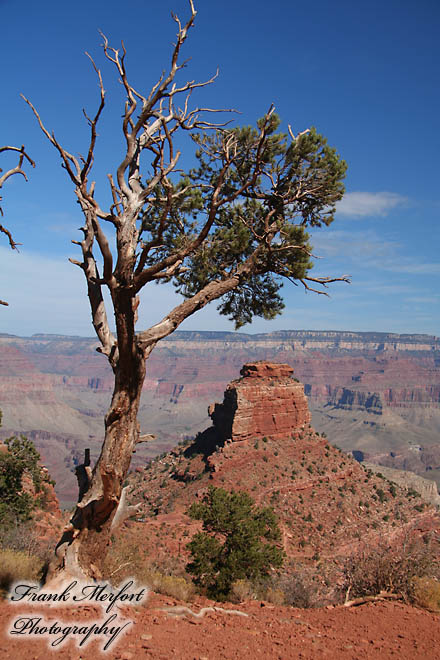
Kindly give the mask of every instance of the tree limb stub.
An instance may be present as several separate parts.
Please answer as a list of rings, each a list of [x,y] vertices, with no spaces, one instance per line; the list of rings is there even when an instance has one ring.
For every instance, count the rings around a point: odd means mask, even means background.
[[[75,473],[78,483],[79,492],[78,497],[78,502],[80,502],[87,491],[90,485],[92,476],[92,471],[90,467],[90,449],[86,448],[85,451],[84,462],[75,468]]]
[[[140,435],[138,441],[137,440],[138,445],[140,443],[149,442],[155,440],[157,436],[153,434],[142,434],[144,435]]]
[[[122,491],[119,503],[117,507],[111,523],[110,531],[113,532],[123,524],[128,518],[137,513],[139,513],[139,510],[142,505],[140,502],[136,505],[129,506],[127,503],[128,487],[124,487]]]

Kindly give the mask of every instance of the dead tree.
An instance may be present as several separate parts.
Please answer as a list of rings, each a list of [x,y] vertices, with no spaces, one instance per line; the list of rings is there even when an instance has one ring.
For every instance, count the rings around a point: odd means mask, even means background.
[[[289,134],[276,133],[279,121],[272,107],[255,127],[229,128],[229,124],[212,122],[214,113],[226,111],[190,106],[191,93],[215,81],[177,83],[177,77],[186,64],[179,61],[180,52],[196,16],[193,1],[189,0],[191,14],[185,25],[174,15],[178,30],[169,67],[147,94],[133,87],[127,74],[125,46],[120,51],[111,47],[103,34],[103,52],[119,76],[125,99],[122,127],[125,143],[124,152],[114,174],[107,175],[113,203],[104,210],[95,197],[95,183],[90,180],[97,137],[97,127],[106,103],[102,74],[92,59],[100,87],[100,104],[93,117],[86,116],[91,131],[86,155],[78,157],[66,150],[43,123],[36,108],[26,99],[47,139],[53,144],[71,181],[84,218],[82,241],[72,241],[81,248],[82,260],[70,260],[84,271],[93,323],[100,345],[97,350],[107,357],[115,375],[115,383],[111,404],[105,419],[105,439],[88,488],[83,495],[59,546],[49,574],[49,581],[58,576],[100,578],[100,562],[105,556],[114,517],[120,522],[119,505],[132,454],[140,438],[137,413],[149,355],[160,340],[170,335],[183,321],[215,299],[221,298],[220,312],[234,320],[238,328],[256,315],[271,319],[284,308],[278,292],[283,278],[320,293],[329,282],[349,280],[345,277],[309,277],[312,255],[306,228],[332,222],[336,203],[343,195],[344,162],[313,129],[295,135],[289,127]],[[185,299],[156,324],[138,333],[135,329],[141,288],[161,282],[172,282]],[[179,169],[179,136],[189,132],[195,145],[197,167],[186,172]],[[110,330],[103,297],[103,286],[109,290],[115,317],[116,334]],[[116,238],[113,253],[106,233],[109,228]]]
[[[20,153],[17,165],[9,169],[3,173],[3,171],[0,167],[0,190],[1,190],[5,182],[11,177],[16,174],[21,174],[27,182],[27,177],[25,172],[23,169],[23,163],[25,158],[30,163],[32,167],[35,167],[35,163],[26,153],[24,145],[20,148],[9,146],[4,146],[0,147],[0,153],[8,151],[16,152]],[[14,240],[11,233],[7,228],[0,224],[0,232],[6,235],[8,239],[10,247],[13,249],[17,249],[17,244]],[[3,210],[1,204],[3,198],[0,194],[0,214],[3,218]],[[7,302],[0,300],[0,304],[7,306]]]

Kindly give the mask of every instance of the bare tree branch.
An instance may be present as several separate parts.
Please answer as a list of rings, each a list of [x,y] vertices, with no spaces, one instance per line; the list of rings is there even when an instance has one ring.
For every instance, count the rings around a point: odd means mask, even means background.
[[[83,271],[85,275],[87,283],[88,294],[92,315],[93,326],[98,337],[101,343],[101,347],[97,350],[106,355],[113,367],[116,365],[118,357],[117,352],[117,344],[115,339],[109,328],[98,269],[93,253],[93,245],[95,234],[94,225],[97,221],[93,214],[93,210],[87,207],[84,202],[80,202],[82,207],[85,218],[85,226],[80,229],[84,235],[83,242],[71,241],[75,244],[80,245],[82,251],[83,259],[82,263],[76,260],[70,259],[71,263],[80,267]]]
[[[360,597],[350,600],[346,599],[344,603],[337,607],[345,607],[345,608],[357,606],[370,602],[375,602],[385,600],[404,600],[404,596],[400,594],[381,591],[378,595],[373,595]]]
[[[136,284],[137,292],[149,281],[156,278],[157,274],[167,270],[177,262],[181,262],[190,254],[197,250],[206,238],[215,220],[218,209],[224,205],[229,204],[243,195],[248,188],[254,186],[260,173],[263,146],[267,131],[268,122],[274,110],[272,105],[264,119],[257,144],[257,152],[251,175],[234,192],[221,198],[220,194],[227,174],[237,155],[234,135],[225,132],[221,147],[224,165],[218,174],[216,185],[213,191],[207,216],[207,220],[196,238],[185,247],[142,272],[137,271]]]
[[[78,159],[62,148],[56,139],[54,133],[50,134],[44,125],[39,114],[31,102],[22,94],[20,95],[29,106],[33,112],[41,129],[47,138],[58,151],[63,162],[63,164],[71,179],[75,185],[79,186],[81,182],[81,168]]]
[[[23,160],[25,159],[30,163],[32,167],[35,167],[35,163],[26,152],[23,144],[21,148],[10,146],[4,146],[0,147],[0,153],[7,151],[16,152],[20,154],[18,164],[14,167],[9,169],[0,176],[0,190],[6,181],[15,174],[19,174],[23,176],[26,181],[28,180],[25,172],[23,169]],[[8,236],[9,242],[12,249],[16,249],[17,243],[15,243],[10,232],[7,229],[0,225],[0,231]],[[3,215],[3,211],[1,205],[0,206],[0,215]],[[3,197],[0,194],[0,204]],[[0,174],[4,171],[0,168]]]
[[[138,333],[138,340],[140,345],[145,348],[149,347],[153,348],[157,342],[173,333],[180,325],[185,320],[190,316],[207,305],[210,302],[233,290],[239,284],[239,276],[235,275],[225,280],[211,282],[206,286],[196,295],[186,300],[172,310],[159,322],[147,330]]]
[[[215,280],[211,281],[195,295],[181,303],[168,313],[161,321],[145,331],[138,333],[138,339],[141,346],[145,347],[154,347],[158,341],[168,336],[177,329],[181,323],[193,314],[203,308],[209,303],[219,298],[233,290],[239,285],[240,280],[257,271],[256,265],[261,248],[257,248],[255,252],[251,255],[232,273],[226,276],[221,280]]]
[[[86,53],[89,58],[98,77],[100,92],[100,104],[93,120],[89,119],[84,111],[83,111],[91,129],[91,134],[88,154],[81,172],[81,180],[85,183],[87,180],[87,175],[93,163],[94,152],[97,134],[96,133],[96,127],[105,104],[105,91],[103,85],[101,73],[99,69],[96,66],[94,61],[90,55]]]
[[[23,144],[20,148],[6,145],[1,147],[0,148],[0,153],[8,151],[20,153],[17,165],[7,170],[2,174],[3,170],[0,167],[0,190],[1,190],[6,181],[11,177],[17,174],[23,176],[26,181],[28,180],[25,172],[23,169],[23,162],[25,158],[28,161],[32,167],[35,167],[35,163],[26,152]],[[0,232],[7,236],[11,249],[18,250],[18,243],[14,240],[10,230],[1,224],[0,225]],[[3,210],[1,204],[3,198],[0,194],[0,215],[3,216]],[[8,306],[7,301],[0,300],[0,305]]]
[[[0,232],[5,234],[8,238],[10,247],[18,251],[17,245],[21,245],[21,244],[14,241],[14,240],[11,233],[7,228],[0,224]]]
[[[316,283],[326,288],[329,283],[342,282],[351,283],[351,276],[347,275],[342,276],[333,278],[327,277],[318,278],[306,277],[299,280],[304,286],[305,290],[313,292],[322,295],[329,296],[329,294],[325,291],[311,287],[307,283],[308,281]]]

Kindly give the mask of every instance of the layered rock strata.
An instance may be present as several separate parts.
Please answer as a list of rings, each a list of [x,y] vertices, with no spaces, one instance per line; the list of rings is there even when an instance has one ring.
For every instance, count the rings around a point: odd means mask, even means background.
[[[267,436],[274,440],[290,437],[296,430],[309,424],[311,420],[303,385],[293,379],[293,368],[289,365],[261,361],[245,364],[240,372],[241,378],[230,383],[227,387],[222,404],[216,403],[208,409],[216,431],[223,440],[241,441],[249,439],[257,440]]]
[[[157,439],[139,447],[134,457],[135,466],[142,465],[145,460],[170,449],[177,440],[184,441],[206,428],[208,422],[206,411],[209,402],[222,400],[225,387],[238,373],[243,363],[260,360],[288,363],[294,367],[296,375],[305,385],[315,425],[347,451],[360,450],[373,461],[401,469],[410,469],[423,476],[429,470],[440,487],[440,339],[432,336],[324,331],[283,331],[262,335],[248,335],[240,333],[178,331],[158,345],[149,358],[139,416],[141,433],[154,433]],[[23,433],[33,439],[57,484],[57,494],[68,507],[76,501],[77,485],[72,471],[76,461],[89,446],[93,455],[99,454],[104,431],[103,420],[109,405],[113,383],[113,375],[107,361],[95,351],[97,339],[41,335],[25,338],[0,334],[0,408],[3,413],[3,427],[0,431],[0,439]],[[411,450],[412,445],[422,446],[418,455]]]
[[[205,495],[209,486],[248,492],[258,505],[273,507],[279,519],[284,551],[294,567],[299,560],[310,565],[324,560],[337,571],[346,556],[354,554],[365,546],[374,546],[383,542],[399,544],[407,534],[428,537],[439,529],[439,516],[415,491],[395,485],[382,476],[367,470],[351,457],[332,446],[310,426],[310,415],[302,385],[294,380],[291,366],[264,361],[246,363],[241,371],[241,378],[231,382],[226,390],[223,403],[213,405],[209,410],[214,424],[194,439],[157,458],[130,476],[130,500],[138,506],[139,518],[128,525],[131,542],[143,546],[146,552],[165,559],[172,555],[185,563],[187,541],[200,527],[186,515],[190,505]]]
[[[363,464],[364,468],[369,469],[376,473],[382,474],[387,479],[399,485],[407,491],[414,491],[418,492],[424,501],[435,506],[440,510],[440,496],[435,481],[419,476],[411,472],[395,469],[372,463],[364,462]]]

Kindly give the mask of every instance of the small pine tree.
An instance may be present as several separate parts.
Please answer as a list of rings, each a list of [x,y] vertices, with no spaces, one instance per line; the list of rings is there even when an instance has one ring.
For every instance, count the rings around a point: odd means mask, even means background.
[[[0,451],[0,527],[7,528],[14,524],[28,520],[35,503],[32,497],[23,491],[22,478],[26,470],[32,478],[36,493],[42,489],[42,477],[39,462],[40,456],[32,441],[21,435],[21,438],[13,437],[5,440],[6,451]],[[1,410],[0,412],[0,427],[1,425]]]
[[[221,488],[210,487],[201,503],[194,503],[187,512],[190,517],[203,521],[203,531],[195,534],[187,547],[190,551],[192,559],[187,566],[187,571],[194,576],[195,583],[205,589],[208,595],[219,600],[226,599],[234,582],[239,579],[258,580],[267,577],[271,569],[282,567],[285,552],[270,541],[279,541],[281,536],[276,516],[272,508],[258,508],[251,497],[245,492],[228,492]]]
[[[21,463],[30,474],[37,492],[40,490],[42,478],[39,462],[41,457],[33,442],[24,436],[22,434],[20,438],[14,437],[14,436],[5,440],[5,444],[8,448],[8,452],[15,457],[17,461]]]
[[[30,495],[22,492],[22,478],[25,467],[22,462],[16,459],[13,455],[8,452],[0,452],[0,527],[8,527],[17,522],[23,521],[29,518],[32,507],[32,499]]]

